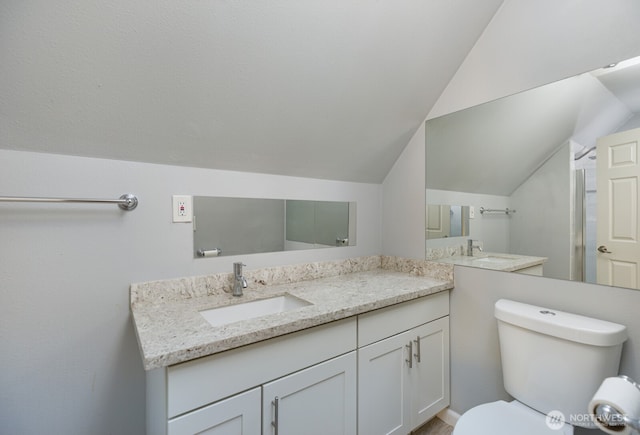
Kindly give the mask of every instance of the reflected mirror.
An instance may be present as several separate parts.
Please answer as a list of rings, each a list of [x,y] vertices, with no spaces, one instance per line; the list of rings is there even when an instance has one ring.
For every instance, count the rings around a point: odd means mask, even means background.
[[[469,236],[469,206],[437,204],[427,204],[426,225],[426,239],[432,239]]]
[[[354,246],[356,241],[356,202],[346,202],[294,200],[193,196],[194,222],[194,257],[224,256],[332,247]]]
[[[640,57],[431,120],[426,121],[426,204],[468,204],[472,210],[469,225],[476,250],[470,249],[474,256],[488,257],[481,262],[468,260],[470,237],[453,237],[446,240],[426,240],[426,257],[434,260],[506,270],[507,260],[521,256],[541,258],[541,274],[550,278],[568,279],[637,289],[640,282],[640,246],[638,242],[638,187],[640,168],[637,163],[640,138]]]

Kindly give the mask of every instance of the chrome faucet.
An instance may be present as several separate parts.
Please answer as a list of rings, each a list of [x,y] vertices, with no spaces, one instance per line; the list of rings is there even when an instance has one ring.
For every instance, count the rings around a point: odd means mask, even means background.
[[[247,287],[247,280],[243,277],[243,273],[242,269],[245,265],[241,262],[233,262],[234,277],[233,296],[239,297],[243,295],[243,289]]]
[[[473,249],[476,248],[480,251],[482,252],[482,248],[479,244],[475,244],[474,246],[474,240],[470,239],[468,239],[467,252],[467,256],[473,256]]]

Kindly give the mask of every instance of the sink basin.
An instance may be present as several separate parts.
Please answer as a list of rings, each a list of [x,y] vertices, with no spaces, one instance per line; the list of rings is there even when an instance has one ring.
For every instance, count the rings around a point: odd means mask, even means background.
[[[496,264],[502,264],[510,262],[514,260],[514,258],[507,257],[493,256],[486,256],[488,257],[483,257],[473,260],[474,263]]]
[[[241,303],[200,311],[200,314],[213,326],[219,326],[243,320],[251,319],[271,314],[285,312],[311,305],[313,305],[309,302],[288,294],[284,295]]]

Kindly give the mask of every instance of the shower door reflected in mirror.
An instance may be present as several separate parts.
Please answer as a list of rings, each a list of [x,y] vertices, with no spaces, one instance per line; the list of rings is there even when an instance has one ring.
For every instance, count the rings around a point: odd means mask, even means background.
[[[426,121],[426,203],[464,203],[475,207],[476,214],[471,223],[473,238],[483,245],[484,251],[545,257],[544,277],[598,282],[595,264],[608,254],[596,250],[602,243],[596,230],[598,206],[611,212],[611,203],[604,204],[598,194],[604,188],[596,184],[596,168],[605,160],[595,153],[597,139],[616,133],[640,127],[640,58],[634,58],[610,68],[604,68],[434,119]],[[496,209],[515,209],[518,213],[483,215],[477,212],[481,207]],[[631,278],[624,284],[611,284],[632,287],[633,279],[639,283],[637,268],[621,267]],[[577,170],[584,170],[584,190],[576,180]],[[638,214],[637,200],[626,212]],[[427,250],[432,242],[426,241]]]

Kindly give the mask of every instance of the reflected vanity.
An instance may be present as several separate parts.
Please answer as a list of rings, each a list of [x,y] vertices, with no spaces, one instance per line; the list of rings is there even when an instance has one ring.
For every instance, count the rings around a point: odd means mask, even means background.
[[[443,263],[502,271],[522,273],[543,276],[543,265],[548,258],[538,256],[520,255],[492,252],[484,252],[482,243],[471,238],[471,227],[475,220],[476,215],[474,206],[469,206],[438,204],[427,204],[426,223],[426,259]],[[510,209],[487,209],[479,207],[480,215],[499,214],[510,215],[516,212]],[[477,227],[474,234],[480,233]]]
[[[198,258],[212,256],[224,256],[334,247],[356,246],[356,202],[321,201],[193,196],[194,220],[194,256]]]
[[[614,136],[637,129],[640,136],[640,57],[617,64],[427,121],[426,126],[426,204],[462,204],[470,206],[469,235],[434,239],[433,222],[436,211],[426,206],[426,259],[491,269],[511,257],[536,257],[545,260],[542,276],[634,288],[640,284],[640,255],[637,190],[634,198],[602,198],[617,182],[611,177],[603,181],[599,172],[609,157],[617,158],[627,166],[637,165],[638,141],[629,138],[621,147],[604,149],[602,143]],[[620,250],[610,249],[616,236],[634,246],[635,258],[614,258]],[[474,255],[480,259],[466,258],[466,243],[469,238],[479,241],[484,250]],[[497,210],[517,210],[517,213],[478,213],[481,208]],[[625,205],[623,215],[613,208],[616,203]],[[636,186],[640,178],[640,168],[634,178]],[[603,269],[613,270],[607,277]]]

